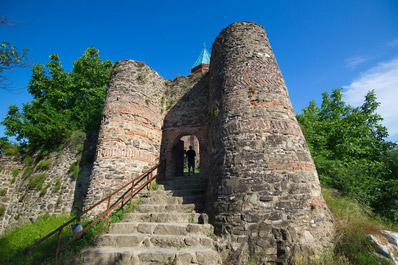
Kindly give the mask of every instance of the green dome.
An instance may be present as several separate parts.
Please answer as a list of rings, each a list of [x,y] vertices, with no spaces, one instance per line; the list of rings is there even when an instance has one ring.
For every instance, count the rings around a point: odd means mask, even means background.
[[[205,64],[210,64],[210,55],[206,48],[204,48],[204,49],[199,56],[195,62],[192,68],[194,68],[200,65]]]

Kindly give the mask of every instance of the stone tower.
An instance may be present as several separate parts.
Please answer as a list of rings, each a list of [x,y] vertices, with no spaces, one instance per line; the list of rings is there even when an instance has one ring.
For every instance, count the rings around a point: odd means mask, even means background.
[[[90,183],[84,205],[88,207],[103,198],[134,177],[138,176],[159,161],[160,147],[162,136],[161,128],[164,117],[159,111],[161,98],[164,90],[164,78],[152,69],[141,62],[130,60],[124,60],[116,63],[112,72],[103,112],[103,117],[98,139],[96,157],[90,179]],[[107,206],[103,204],[102,209],[98,209],[92,214],[97,214]]]
[[[213,45],[209,73],[199,72],[167,81],[144,63],[128,60],[118,62],[113,71],[107,94],[97,148],[97,154],[85,204],[89,206],[161,160],[166,161],[166,178],[172,181],[176,162],[174,147],[184,135],[196,135],[200,145],[200,177],[208,179],[206,208],[218,239],[217,246],[225,264],[246,264],[247,258],[254,258],[258,264],[292,264],[297,257],[318,254],[331,245],[333,234],[333,220],[322,196],[317,173],[303,134],[297,122],[284,80],[263,27],[251,22],[238,22],[227,27],[218,35]]]
[[[284,80],[263,27],[251,22],[239,22],[226,27],[217,37],[213,45],[210,69],[209,113],[210,119],[209,151],[213,167],[210,170],[208,194],[208,210],[218,235],[224,238],[224,259],[229,264],[243,264],[248,257],[253,257],[260,265],[270,262],[278,264],[290,264],[297,255],[307,256],[311,252],[319,253],[330,244],[332,238],[333,224],[331,215],[323,199],[316,170],[303,134],[297,122]]]

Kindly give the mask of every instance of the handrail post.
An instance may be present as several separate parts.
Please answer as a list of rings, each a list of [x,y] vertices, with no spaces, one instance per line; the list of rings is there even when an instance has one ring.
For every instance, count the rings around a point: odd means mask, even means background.
[[[151,190],[152,184],[152,175],[153,171],[152,170],[148,176],[147,181],[149,180],[149,182],[147,188],[149,190]]]
[[[109,196],[107,204],[107,206],[105,220],[105,222],[106,226],[109,222],[109,212],[108,212],[110,207],[111,197],[113,196]]]
[[[61,240],[62,236],[63,229],[62,227],[59,231],[58,235],[57,244],[55,256],[55,264],[57,263],[57,259],[60,247]]]
[[[131,204],[132,202],[132,200],[134,191],[135,183],[133,179],[131,187],[130,202]]]

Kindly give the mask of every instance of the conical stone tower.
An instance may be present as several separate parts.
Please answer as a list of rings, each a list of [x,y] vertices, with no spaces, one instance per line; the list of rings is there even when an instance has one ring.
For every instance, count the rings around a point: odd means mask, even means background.
[[[226,264],[245,264],[248,258],[256,260],[257,264],[292,264],[297,257],[321,253],[330,246],[333,235],[333,224],[332,217],[323,199],[316,170],[303,134],[297,122],[284,80],[263,27],[251,22],[238,22],[227,27],[218,35],[213,45],[210,69],[210,94],[208,122],[210,161],[213,161],[210,171],[208,191],[207,209],[215,226],[216,234],[221,236],[219,249]]]

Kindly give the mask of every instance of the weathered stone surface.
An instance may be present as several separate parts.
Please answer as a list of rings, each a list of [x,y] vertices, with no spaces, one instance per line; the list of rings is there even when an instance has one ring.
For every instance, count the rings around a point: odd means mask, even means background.
[[[161,139],[161,128],[164,117],[160,110],[161,106],[161,99],[165,89],[165,79],[152,69],[141,62],[130,60],[116,62],[112,74],[103,111],[103,119],[98,140],[96,158],[84,207],[88,207],[106,196],[124,183],[141,174],[159,161],[159,155]],[[98,207],[90,214],[94,215],[103,211],[106,206],[105,203],[102,207]]]
[[[162,130],[161,160],[166,160],[167,168],[166,176],[173,176],[175,167],[173,156],[173,147],[182,136],[189,135],[195,135],[198,139],[200,146],[200,177],[206,178],[209,159],[207,147],[207,121],[208,117],[207,113],[208,105],[208,74],[191,74],[185,77],[179,77],[173,80],[168,81],[166,90],[169,91],[165,97],[169,102],[173,101],[177,102],[173,106],[169,105],[165,106],[167,112],[164,118]]]
[[[222,264],[218,254],[214,248],[214,242],[211,236],[213,233],[213,225],[200,223],[200,217],[205,218],[206,214],[194,212],[186,213],[184,208],[175,209],[172,213],[159,212],[155,209],[147,206],[146,202],[142,202],[142,210],[146,209],[148,212],[142,213],[133,212],[125,216],[124,222],[116,223],[111,225],[109,234],[96,237],[96,247],[91,249],[84,250],[81,254],[84,264],[181,264],[179,265],[192,264],[215,265]],[[153,199],[163,201],[163,206],[169,205],[176,206],[168,201],[169,198],[178,197],[178,194],[188,194],[198,186],[193,183],[199,184],[204,179],[197,178],[192,180],[189,185],[172,185],[173,189],[165,189],[165,185],[161,184],[158,185],[159,191],[152,191],[143,195],[149,202]],[[186,180],[182,178],[175,178],[174,183],[179,182],[181,184]],[[205,198],[205,193],[202,193],[201,197]],[[167,188],[171,186],[166,183]],[[170,184],[170,180],[165,182]]]
[[[375,252],[376,255],[381,258],[389,261],[393,263],[394,264],[398,264],[398,233],[393,232],[391,231],[383,230],[382,229],[381,234],[369,234],[368,236],[370,239],[373,245]]]
[[[81,143],[84,147],[84,151],[78,150],[76,143],[68,142],[60,153],[54,152],[51,156],[43,158],[51,163],[49,168],[44,170],[32,170],[32,174],[27,178],[33,178],[40,174],[45,174],[46,177],[41,190],[27,188],[28,179],[24,180],[23,175],[25,170],[29,167],[34,168],[39,161],[33,161],[31,165],[27,165],[21,158],[16,158],[12,156],[0,156],[0,190],[7,190],[6,195],[0,197],[0,207],[5,207],[5,212],[0,218],[0,234],[33,218],[35,219],[47,213],[50,214],[70,213],[73,209],[78,210],[82,208],[83,201],[86,194],[92,167],[92,160],[87,162],[94,156],[98,132],[93,132],[88,134],[85,138],[80,139]],[[82,158],[79,164],[80,171],[77,180],[72,174],[70,167],[79,157]],[[12,171],[19,168],[20,172],[14,178]],[[37,158],[37,153],[33,158]]]
[[[280,264],[288,264],[301,249],[307,249],[319,255],[323,249],[322,243],[329,243],[333,236],[333,226],[332,217],[322,197],[317,173],[304,137],[296,120],[285,83],[268,40],[265,30],[259,25],[249,22],[239,22],[229,26],[218,35],[213,45],[210,70],[209,107],[208,114],[213,117],[210,123],[209,150],[212,163],[210,170],[207,208],[210,215],[210,222],[215,225],[216,233],[236,247],[223,252],[230,264],[242,264],[242,257],[253,257],[261,264],[269,262]],[[237,235],[248,240],[236,241]],[[263,224],[268,226],[265,233]]]

